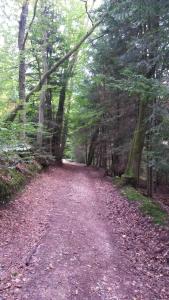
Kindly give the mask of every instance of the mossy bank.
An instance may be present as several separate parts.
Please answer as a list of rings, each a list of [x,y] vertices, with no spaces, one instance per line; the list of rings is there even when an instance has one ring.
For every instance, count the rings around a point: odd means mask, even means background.
[[[139,203],[139,207],[142,213],[151,217],[153,222],[156,224],[160,225],[164,225],[168,224],[169,220],[169,218],[168,214],[165,210],[161,208],[160,204],[154,201],[154,200],[143,195],[138,191],[134,188],[130,186],[124,186],[121,191],[122,191],[122,194],[130,201],[135,201]]]
[[[8,153],[8,155],[2,153],[0,160],[0,205],[3,205],[9,202],[16,193],[22,189],[27,182],[44,168],[47,167],[53,163],[53,159],[51,157],[34,153],[27,155],[27,153],[18,154],[14,153]]]
[[[13,195],[17,192],[22,189],[25,184],[43,168],[35,161],[33,161],[30,163],[25,164],[24,162],[20,162],[18,166],[11,168],[10,167],[6,168],[1,167],[0,170],[0,205],[2,205],[8,202],[9,202]]]

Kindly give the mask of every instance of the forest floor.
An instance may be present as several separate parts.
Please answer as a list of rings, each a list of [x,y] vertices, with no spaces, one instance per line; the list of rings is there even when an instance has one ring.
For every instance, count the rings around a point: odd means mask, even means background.
[[[75,164],[67,163],[61,168],[53,167],[39,175],[16,197],[15,201],[0,210],[0,277],[1,281],[0,292],[0,300],[22,300],[26,299],[37,300],[124,300],[161,300],[169,299],[169,232],[167,228],[157,226],[152,223],[150,218],[142,216],[136,203],[131,203],[122,197],[119,192],[103,174],[94,169]]]

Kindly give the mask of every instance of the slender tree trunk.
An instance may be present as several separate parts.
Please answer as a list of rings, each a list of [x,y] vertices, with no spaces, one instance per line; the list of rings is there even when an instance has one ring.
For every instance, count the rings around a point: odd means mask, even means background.
[[[154,184],[154,180],[156,177],[156,168],[155,164],[157,163],[155,158],[153,157],[153,153],[155,145],[154,140],[154,135],[156,131],[157,122],[156,117],[156,105],[158,100],[156,99],[155,99],[152,104],[152,116],[149,122],[149,131],[147,135],[147,192],[148,196],[152,197],[156,186],[156,181]]]
[[[87,162],[87,166],[90,166],[92,163],[94,156],[96,145],[97,140],[99,133],[99,128],[97,128],[94,132],[91,138],[91,140],[89,150]]]
[[[64,108],[66,96],[67,82],[67,80],[64,80],[63,85],[60,92],[59,103],[56,118],[56,125],[54,130],[53,139],[53,154],[55,157],[57,162],[60,163],[62,162],[62,144],[61,146],[62,140],[63,124],[64,112]]]
[[[147,136],[147,195],[150,197],[152,197],[153,193],[153,174],[152,157],[152,138],[150,133],[148,133]]]
[[[85,147],[85,164],[87,164],[88,152],[88,144],[86,140]]]
[[[40,97],[39,112],[39,122],[37,138],[37,143],[40,149],[43,145],[43,135],[45,119],[45,108],[46,102],[47,84],[47,78],[46,78],[42,88],[41,91]],[[45,31],[43,35],[42,55],[43,69],[43,73],[46,73],[48,69],[47,54],[46,47],[47,49],[47,32]]]
[[[120,166],[119,167],[120,161],[119,151],[117,149],[119,146],[119,138],[120,122],[120,99],[118,99],[116,105],[117,105],[116,110],[117,111],[116,114],[116,121],[115,125],[116,127],[115,140],[113,144],[114,152],[113,150],[112,159],[112,172],[114,176],[119,176],[119,172]]]
[[[26,42],[28,38],[29,33],[34,21],[36,14],[38,2],[38,0],[35,0],[34,6],[32,19],[28,27],[27,32],[26,31],[26,25],[28,13],[28,10],[29,0],[25,0],[23,4],[19,22],[18,44],[19,54],[19,97],[21,97],[21,101],[20,102],[8,116],[6,117],[5,122],[13,122],[15,119],[18,113],[19,112],[23,110],[23,106],[25,106],[26,97],[25,92],[25,75],[26,71],[25,64],[25,48]],[[26,116],[25,114],[24,119],[24,121]]]
[[[19,26],[18,40],[19,56],[19,95],[20,107],[22,108],[21,113],[21,122],[23,123],[23,127],[25,125],[26,121],[26,114],[25,101],[26,97],[25,86],[26,70],[25,61],[25,38],[26,26],[28,14],[28,8],[29,2],[28,0],[23,3],[23,4],[20,17]],[[23,128],[22,134],[22,138],[25,139],[25,131]]]
[[[63,127],[65,103],[66,99],[67,85],[68,87],[69,80],[72,75],[73,69],[77,59],[77,56],[78,52],[76,52],[76,53],[71,61],[70,61],[68,66],[64,73],[63,78],[62,87],[60,91],[59,103],[57,112],[56,117],[56,125],[54,129],[52,148],[53,148],[53,155],[55,156],[56,160],[58,163],[62,163],[63,153],[64,151],[62,143],[63,139],[63,133],[64,127]]]
[[[52,91],[49,87],[46,92],[46,96],[45,113],[45,125],[48,131],[48,135],[45,139],[45,147],[46,151],[52,154],[52,143],[53,127],[53,123],[52,106]]]
[[[68,103],[67,111],[65,116],[64,119],[64,123],[62,136],[61,149],[61,155],[63,158],[66,143],[68,134],[69,118],[70,109],[71,103],[71,98],[70,96]]]

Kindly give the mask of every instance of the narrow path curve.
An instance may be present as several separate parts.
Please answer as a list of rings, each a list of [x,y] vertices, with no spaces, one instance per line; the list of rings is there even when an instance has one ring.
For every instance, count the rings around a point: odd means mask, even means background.
[[[168,241],[168,231],[154,226],[149,219],[143,218],[139,212],[138,208],[121,197],[110,181],[103,177],[102,173],[90,168],[66,163],[62,168],[52,168],[32,181],[11,205],[0,211],[0,223],[1,227],[0,236],[0,273],[1,279],[0,300],[22,300],[26,299],[37,300],[118,300],[161,300],[169,299],[169,267],[166,254],[166,248]]]

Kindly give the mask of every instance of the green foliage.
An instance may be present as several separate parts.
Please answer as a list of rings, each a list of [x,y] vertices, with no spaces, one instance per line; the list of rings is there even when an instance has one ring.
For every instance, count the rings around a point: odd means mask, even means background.
[[[19,122],[15,122],[8,124],[5,123],[1,121],[0,124],[0,152],[6,152],[14,150],[19,147],[23,148],[22,144],[25,143],[25,145],[29,142],[33,142],[34,136],[36,134],[37,130],[37,124],[35,124],[32,122],[27,123],[24,125],[27,136],[30,136],[30,138],[27,138],[27,141],[23,141],[21,138],[21,136],[23,128],[20,124]],[[31,137],[32,135],[32,139]]]
[[[144,196],[135,189],[133,187],[127,186],[122,190],[123,195],[125,195],[129,201],[145,201],[149,200],[150,201],[150,199],[148,199],[148,198]]]
[[[150,102],[154,100],[155,98],[159,97],[163,98],[163,101],[168,98],[169,94],[169,89],[168,87],[157,80],[152,78],[146,78],[145,76],[138,74],[133,73],[129,68],[126,68],[121,74],[123,78],[124,79],[118,80],[112,80],[112,82],[108,85],[112,88],[116,90],[116,89],[122,92],[126,92],[130,95],[137,95],[144,101]]]

